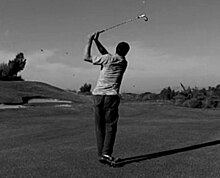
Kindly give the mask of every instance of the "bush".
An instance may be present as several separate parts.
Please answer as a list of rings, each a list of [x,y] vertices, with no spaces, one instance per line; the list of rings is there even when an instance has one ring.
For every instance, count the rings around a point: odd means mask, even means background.
[[[80,93],[91,93],[91,89],[92,85],[90,84],[85,83],[84,85],[80,87]]]
[[[193,108],[201,108],[202,106],[202,101],[199,100],[195,98],[191,98],[193,99],[188,100],[188,107]]]
[[[0,78],[6,78],[9,74],[9,68],[7,64],[6,63],[2,63],[1,65],[0,63]]]
[[[173,99],[174,95],[175,97],[175,92],[173,89],[172,91],[170,87],[166,87],[168,88],[165,88],[161,91],[159,95],[161,97],[159,98],[165,100],[169,100]]]
[[[219,99],[216,97],[208,97],[210,98],[206,98],[203,103],[204,103],[204,108],[217,108],[219,104]]]
[[[178,106],[182,106],[186,99],[186,97],[182,94],[178,94],[174,97],[175,103],[175,105]]]

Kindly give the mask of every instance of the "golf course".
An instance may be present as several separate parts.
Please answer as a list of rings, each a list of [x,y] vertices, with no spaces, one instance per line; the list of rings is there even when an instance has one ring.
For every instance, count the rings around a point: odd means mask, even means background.
[[[68,92],[46,84],[35,82],[1,82],[0,88],[1,92],[1,100],[8,101],[12,95],[20,104],[19,96],[32,98],[34,96],[65,100],[71,101],[70,105],[59,105],[41,103],[35,104],[26,103],[24,108],[0,109],[0,177],[45,177],[49,178],[72,177],[83,177],[87,178],[92,177],[121,177],[148,177],[152,178],[177,177],[198,177],[215,178],[220,177],[220,171],[219,167],[220,163],[220,109],[198,109],[179,107],[167,103],[163,104],[155,102],[128,102],[122,99],[120,106],[120,116],[117,135],[114,152],[114,156],[119,157],[123,160],[114,168],[102,164],[97,161],[96,144],[94,129],[94,124],[92,102],[91,96]],[[17,90],[15,87],[22,88],[22,92]],[[12,92],[10,96],[8,92]]]
[[[220,178],[220,57],[220,0],[113,0],[63,0],[0,0],[0,134],[0,178]]]

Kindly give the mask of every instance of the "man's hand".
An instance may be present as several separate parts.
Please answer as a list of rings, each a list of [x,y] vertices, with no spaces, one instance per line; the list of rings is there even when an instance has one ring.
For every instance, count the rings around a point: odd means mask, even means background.
[[[98,41],[98,40],[100,33],[99,31],[95,33],[94,40],[97,41]]]
[[[98,40],[100,33],[98,30],[97,32],[95,32],[92,34],[88,35],[88,36],[89,41],[93,41],[91,40],[97,41],[95,40],[99,41]]]
[[[89,42],[90,41],[94,40],[94,39],[96,35],[96,33],[95,33],[88,35]]]

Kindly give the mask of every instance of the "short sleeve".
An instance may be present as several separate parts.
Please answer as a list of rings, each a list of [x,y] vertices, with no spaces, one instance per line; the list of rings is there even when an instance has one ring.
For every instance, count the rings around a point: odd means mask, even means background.
[[[96,56],[92,58],[92,63],[95,65],[102,65],[108,62],[109,57],[108,56],[110,55],[102,55],[100,56]]]

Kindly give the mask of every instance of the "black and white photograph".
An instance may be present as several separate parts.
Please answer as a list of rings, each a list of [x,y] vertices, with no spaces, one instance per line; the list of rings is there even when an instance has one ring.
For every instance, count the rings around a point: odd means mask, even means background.
[[[214,0],[33,0],[0,0],[0,178],[220,178],[220,15],[220,0]]]

